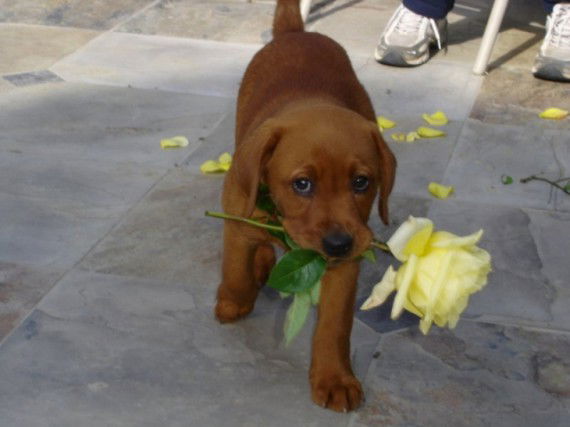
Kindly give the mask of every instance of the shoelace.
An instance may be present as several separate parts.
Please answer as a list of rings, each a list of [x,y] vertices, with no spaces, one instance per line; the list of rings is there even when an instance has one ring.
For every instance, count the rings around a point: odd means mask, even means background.
[[[558,5],[551,16],[551,29],[552,33],[551,44],[557,47],[570,48],[570,6],[562,5]]]
[[[434,33],[437,43],[438,49],[442,50],[441,36],[437,25],[434,19],[425,17],[414,13],[407,9],[402,6],[403,10],[401,17],[398,21],[395,29],[405,34],[418,32],[420,27],[425,20],[429,20],[428,21]]]

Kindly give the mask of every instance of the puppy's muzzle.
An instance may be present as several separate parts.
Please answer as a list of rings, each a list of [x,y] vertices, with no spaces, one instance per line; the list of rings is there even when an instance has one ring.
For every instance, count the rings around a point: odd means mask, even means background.
[[[337,231],[327,234],[322,240],[322,244],[324,252],[328,256],[337,258],[347,256],[350,252],[353,246],[353,237],[349,234],[342,232]]]

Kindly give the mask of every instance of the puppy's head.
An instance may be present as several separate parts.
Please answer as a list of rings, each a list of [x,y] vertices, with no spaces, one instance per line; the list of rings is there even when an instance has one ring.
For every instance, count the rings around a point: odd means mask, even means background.
[[[367,249],[372,239],[372,233],[366,225],[376,193],[380,191],[379,212],[384,223],[388,223],[388,198],[393,186],[395,170],[395,159],[380,135],[376,124],[349,110],[328,105],[295,110],[266,121],[237,148],[233,166],[239,184],[249,196],[247,207],[249,215],[254,209],[258,186],[263,182],[269,186],[271,196],[283,218],[283,225],[294,241],[304,248],[316,250],[328,258],[336,260],[352,258],[359,255]]]

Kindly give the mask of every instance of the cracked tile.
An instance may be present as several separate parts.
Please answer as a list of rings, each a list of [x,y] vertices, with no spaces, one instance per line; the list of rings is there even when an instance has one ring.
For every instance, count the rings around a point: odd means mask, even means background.
[[[10,263],[0,262],[0,342],[16,327],[41,299],[52,287],[56,281],[64,272],[56,269],[38,268]]]
[[[559,130],[545,130],[538,127],[529,127],[501,125],[490,125],[468,119],[458,140],[457,146],[445,175],[445,183],[455,186],[455,193],[453,197],[457,200],[531,208],[566,211],[570,209],[570,204],[566,195],[559,190],[553,191],[548,185],[539,182],[519,183],[520,179],[533,175],[538,175],[555,180],[567,176],[570,169],[570,137],[567,132]],[[502,185],[501,180],[502,175],[510,175],[515,181],[510,185]]]
[[[180,169],[176,169],[168,174],[129,214],[116,229],[98,244],[82,263],[82,268],[99,272],[159,279],[184,283],[191,281],[210,283],[213,288],[219,280],[221,254],[222,222],[216,219],[204,217],[204,210],[219,210],[222,176],[205,176]]]
[[[493,270],[489,277],[488,285],[480,292],[472,296],[464,317],[481,319],[485,321],[496,321],[525,326],[532,325],[569,331],[569,315],[562,309],[570,303],[566,273],[556,269],[558,254],[565,253],[565,249],[568,245],[566,237],[555,231],[567,228],[570,218],[567,214],[553,213],[516,208],[451,201],[434,202],[428,214],[438,229],[443,229],[463,236],[482,228],[485,233],[479,245],[491,254]],[[549,269],[545,268],[548,263]]]
[[[384,425],[395,426],[413,425],[498,426],[528,426],[545,425],[562,426],[568,423],[570,410],[570,367],[567,356],[570,349],[570,336],[566,334],[542,333],[516,328],[469,322],[463,322],[453,331],[432,329],[427,337],[414,329],[383,337],[367,380],[367,405],[354,415],[354,426]]]
[[[95,426],[118,422],[124,425],[259,425],[271,418],[271,425],[288,426],[302,414],[304,422],[316,426],[346,426],[349,419],[315,406],[310,399],[307,368],[310,357],[310,324],[288,350],[282,347],[280,332],[286,306],[277,295],[269,296],[262,294],[256,311],[244,321],[228,325],[220,325],[214,319],[211,304],[200,304],[200,284],[195,282],[192,286],[75,271],[65,277],[18,330],[1,346],[0,355],[0,411],[4,423],[31,427],[49,424]],[[376,336],[357,322],[354,335],[360,344],[354,346],[365,354],[372,354],[363,350],[365,344],[373,348],[377,343]],[[209,292],[212,299],[216,289],[210,287]],[[354,357],[364,363],[355,351]]]

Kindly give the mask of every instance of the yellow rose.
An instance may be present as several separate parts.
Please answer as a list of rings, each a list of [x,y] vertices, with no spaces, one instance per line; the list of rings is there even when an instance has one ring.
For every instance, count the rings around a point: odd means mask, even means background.
[[[445,231],[434,231],[432,221],[426,218],[410,218],[398,229],[387,243],[393,255],[403,264],[397,272],[390,266],[382,279],[374,288],[370,296],[360,308],[364,310],[370,309],[382,304],[393,291],[397,291],[391,314],[393,320],[405,309],[421,317],[420,329],[426,335],[434,321],[440,327],[448,326],[454,328],[467,305],[469,296],[487,284],[487,274],[491,271],[491,258],[488,252],[476,246],[483,234],[483,229],[464,238]]]

